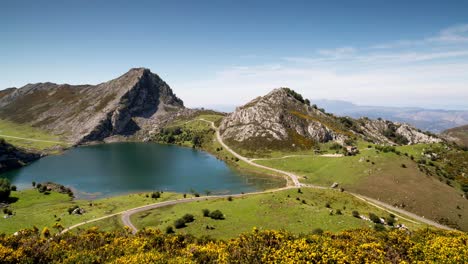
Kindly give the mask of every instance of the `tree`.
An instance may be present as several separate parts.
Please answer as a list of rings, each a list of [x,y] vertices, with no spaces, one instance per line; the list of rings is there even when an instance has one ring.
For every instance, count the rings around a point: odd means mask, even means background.
[[[360,218],[360,215],[358,211],[354,210],[352,213],[353,217]]]
[[[0,178],[0,201],[4,201],[8,200],[9,197],[11,192],[11,187],[10,182],[8,179],[4,178]]]
[[[224,218],[224,217],[223,213],[219,210],[216,210],[212,212],[211,211],[210,216],[211,218],[217,220],[223,220]]]
[[[165,231],[167,235],[168,234],[172,234],[175,233],[174,230],[172,226],[167,226]]]
[[[369,218],[372,222],[377,223],[381,223],[381,221],[379,217],[373,213],[369,213]]]
[[[210,213],[211,212],[207,209],[203,209],[202,212],[204,217],[209,217]]]
[[[185,227],[186,227],[186,225],[185,221],[181,218],[176,220],[175,219],[174,224],[175,228],[178,229]]]
[[[184,223],[189,223],[194,221],[195,220],[193,215],[191,214],[186,214],[181,218],[186,222]]]

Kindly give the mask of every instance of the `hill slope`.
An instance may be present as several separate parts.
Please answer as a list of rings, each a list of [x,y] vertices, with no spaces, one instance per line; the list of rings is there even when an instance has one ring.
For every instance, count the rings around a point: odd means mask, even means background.
[[[468,125],[464,125],[464,126],[457,127],[446,130],[442,133],[442,135],[447,137],[449,140],[453,141],[462,146],[468,147]]]
[[[183,102],[175,96],[169,86],[157,75],[144,68],[135,68],[116,79],[96,85],[76,85],[45,83],[30,84],[18,89],[10,89],[0,96],[0,118],[9,120],[18,123],[25,123],[48,130],[59,135],[63,135],[71,141],[78,143],[89,141],[100,140],[116,135],[132,135],[141,130],[146,131],[150,129],[151,125],[172,114],[184,109]]]
[[[6,142],[2,139],[0,139],[0,173],[16,168],[23,166],[39,158],[41,155],[34,153],[29,153],[17,148]]]
[[[439,138],[424,133],[406,124],[396,123],[383,120],[371,120],[367,118],[355,119],[344,117],[337,117],[331,114],[327,114],[323,109],[318,109],[315,105],[311,106],[309,100],[303,99],[301,95],[288,88],[279,88],[262,97],[258,97],[245,105],[237,108],[234,112],[224,118],[220,126],[220,131],[224,139],[236,146],[247,149],[309,149],[317,143],[322,143],[333,141],[343,145],[349,145],[351,140],[364,139],[371,142],[388,144],[393,145],[441,142]]]

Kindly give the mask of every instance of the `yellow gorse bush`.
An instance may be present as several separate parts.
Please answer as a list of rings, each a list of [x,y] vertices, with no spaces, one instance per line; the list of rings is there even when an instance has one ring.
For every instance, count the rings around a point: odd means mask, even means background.
[[[338,233],[326,233],[319,235],[296,235],[283,231],[260,231],[256,229],[249,233],[244,233],[233,239],[226,241],[195,237],[188,235],[166,235],[158,230],[144,230],[133,236],[128,230],[109,232],[101,232],[94,228],[75,234],[56,235],[46,239],[38,230],[24,230],[15,235],[0,235],[0,263],[468,263],[468,234],[461,232],[426,230],[417,231],[411,234],[398,230],[379,232],[367,229],[346,231]]]

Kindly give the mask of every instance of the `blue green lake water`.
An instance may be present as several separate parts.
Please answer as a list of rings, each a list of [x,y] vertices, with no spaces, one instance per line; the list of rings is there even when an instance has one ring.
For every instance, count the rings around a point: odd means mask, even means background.
[[[2,174],[1,176],[9,178],[19,188],[30,188],[33,180],[38,183],[49,181],[61,184],[73,189],[77,197],[91,199],[134,192],[158,190],[182,192],[189,192],[193,190],[203,194],[208,190],[212,193],[233,193],[250,192],[284,186],[285,181],[278,178],[246,174],[232,169],[227,164],[206,152],[175,146],[146,143],[113,143],[73,148],[60,155],[53,155],[45,157],[25,167]]]

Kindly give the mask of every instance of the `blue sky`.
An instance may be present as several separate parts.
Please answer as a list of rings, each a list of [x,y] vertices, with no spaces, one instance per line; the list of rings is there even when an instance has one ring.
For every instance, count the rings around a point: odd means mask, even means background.
[[[146,67],[159,74],[189,106],[239,105],[276,87],[288,86],[310,98],[342,99],[361,104],[396,106],[418,106],[434,108],[468,108],[468,1],[223,1],[45,1],[0,1],[0,89],[14,86],[20,87],[28,83],[49,81],[76,84],[87,83],[96,84],[117,77],[133,67]]]

